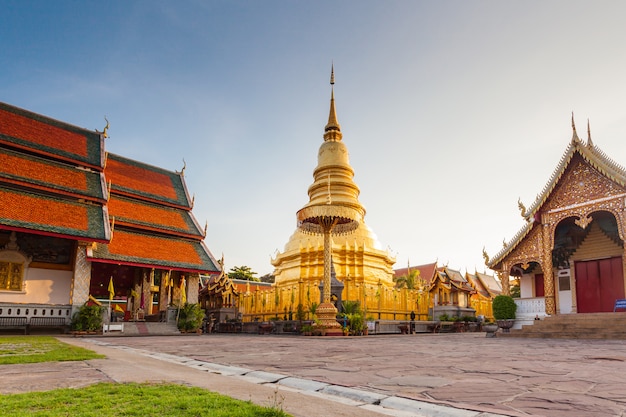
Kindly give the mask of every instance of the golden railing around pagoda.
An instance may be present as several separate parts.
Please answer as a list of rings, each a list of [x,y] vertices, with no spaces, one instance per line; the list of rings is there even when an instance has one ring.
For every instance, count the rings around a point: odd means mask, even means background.
[[[297,320],[299,304],[306,320],[312,320],[311,307],[320,304],[320,291],[317,282],[309,283],[299,282],[293,285],[265,290],[255,290],[239,294],[239,310],[242,315],[243,321],[266,321],[277,318],[281,320]],[[367,319],[380,320],[408,320],[412,311],[418,320],[428,320],[431,298],[428,293],[420,290],[403,288],[399,289],[376,284],[365,284],[346,281],[343,295],[349,295],[349,301],[359,301]]]

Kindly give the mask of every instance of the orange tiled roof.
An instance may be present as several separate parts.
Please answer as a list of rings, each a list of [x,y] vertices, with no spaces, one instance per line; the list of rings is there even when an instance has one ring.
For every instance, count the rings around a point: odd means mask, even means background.
[[[206,273],[219,271],[209,253],[201,242],[184,239],[152,235],[124,230],[115,230],[110,244],[98,244],[96,248],[91,250],[89,257],[96,261],[103,261],[150,266],[159,266],[172,269]]]
[[[156,229],[169,233],[181,234],[190,237],[202,237],[203,235],[198,229],[189,212],[179,209],[144,202],[122,197],[115,195],[111,195],[108,205],[110,215],[114,217],[116,224],[124,224],[135,227],[151,229]]]
[[[427,283],[431,281],[435,274],[437,264],[435,261],[434,263],[415,266],[411,266],[408,268],[403,268],[394,270],[394,276],[397,278],[401,276],[407,275],[409,269],[412,271],[419,270],[421,279],[425,280]]]
[[[0,223],[7,226],[40,231],[71,237],[90,238],[94,240],[106,240],[108,231],[104,226],[105,211],[102,206],[54,198],[22,191],[0,188]]]
[[[104,194],[102,174],[97,172],[80,170],[68,165],[12,151],[4,148],[0,154],[0,181],[4,180],[11,183],[54,192],[61,192],[67,195],[73,195],[78,197],[104,201]]]
[[[8,144],[65,160],[85,163],[93,167],[102,167],[102,154],[101,139],[98,133],[89,131],[2,103],[0,103],[0,141]]]
[[[111,181],[111,187],[112,191],[161,203],[166,203],[188,208],[189,204],[185,188],[180,174],[169,171],[136,161],[125,158],[112,154],[108,154],[105,170],[107,181]]]

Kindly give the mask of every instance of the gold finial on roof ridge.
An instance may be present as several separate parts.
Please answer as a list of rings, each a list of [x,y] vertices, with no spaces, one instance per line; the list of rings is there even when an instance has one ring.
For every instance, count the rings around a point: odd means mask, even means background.
[[[573,143],[578,142],[580,142],[580,140],[577,134],[577,133],[574,120],[574,114],[572,111],[572,116],[571,121],[573,133],[572,140]]]
[[[106,116],[104,116],[105,122],[106,120],[106,125],[101,133],[98,129],[95,129],[96,133],[101,134],[103,138],[108,138],[108,131],[110,124]]]
[[[587,122],[587,131],[588,135],[587,142],[587,146],[588,148],[592,148],[594,146],[591,137],[590,126],[590,122],[588,117]]]

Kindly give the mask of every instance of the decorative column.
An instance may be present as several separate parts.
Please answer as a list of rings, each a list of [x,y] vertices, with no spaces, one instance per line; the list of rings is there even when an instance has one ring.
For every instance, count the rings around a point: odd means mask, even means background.
[[[190,304],[197,304],[199,301],[199,280],[200,278],[198,273],[187,276],[187,302]]]
[[[543,221],[543,230],[542,261],[542,266],[544,277],[545,307],[547,315],[556,315],[555,294],[553,271],[551,236],[551,228],[549,223]]]
[[[506,269],[497,272],[498,275],[501,282],[502,288],[502,294],[505,295],[510,295],[510,277],[509,270],[508,266],[505,265]]]
[[[341,327],[336,320],[337,309],[331,301],[331,276],[332,246],[331,233],[340,234],[352,232],[358,227],[360,217],[358,212],[349,208],[333,205],[330,199],[327,204],[319,206],[309,206],[302,209],[298,213],[298,227],[305,232],[313,234],[322,234],[324,245],[324,267],[322,303],[317,307],[317,316],[321,323],[320,327],[326,329],[327,334],[336,330],[341,331]]]
[[[72,313],[88,301],[90,290],[91,268],[91,262],[87,259],[86,252],[87,248],[90,243],[80,241],[77,247],[74,265],[74,273],[69,300],[72,307]]]

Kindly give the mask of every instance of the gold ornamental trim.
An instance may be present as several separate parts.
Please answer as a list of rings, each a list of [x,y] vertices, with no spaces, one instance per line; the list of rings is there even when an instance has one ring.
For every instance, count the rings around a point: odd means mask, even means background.
[[[297,212],[297,216],[298,226],[303,232],[311,234],[322,234],[326,231],[330,231],[334,235],[348,234],[356,230],[362,221],[363,215],[356,209],[349,207],[334,205],[319,205],[306,207]]]

